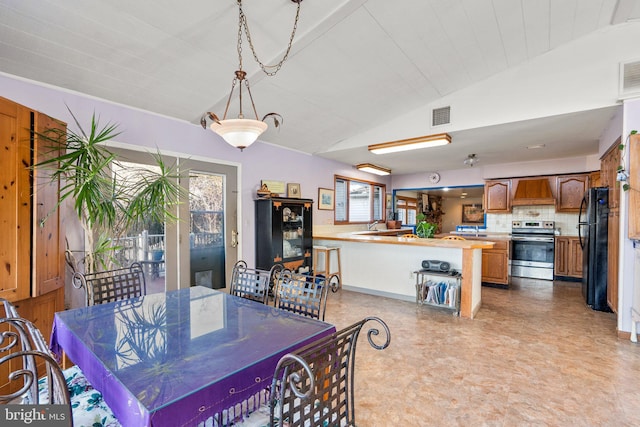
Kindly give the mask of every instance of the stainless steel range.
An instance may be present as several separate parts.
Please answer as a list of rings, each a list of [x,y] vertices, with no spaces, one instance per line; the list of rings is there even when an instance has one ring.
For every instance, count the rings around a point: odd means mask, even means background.
[[[522,220],[512,221],[512,248],[511,275],[517,277],[531,278],[547,280],[553,280],[554,276],[554,245],[555,225],[554,221]]]

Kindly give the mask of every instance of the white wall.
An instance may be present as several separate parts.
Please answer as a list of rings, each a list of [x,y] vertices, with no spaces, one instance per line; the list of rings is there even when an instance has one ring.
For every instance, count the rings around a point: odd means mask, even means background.
[[[620,209],[620,219],[621,223],[620,232],[620,256],[618,269],[621,273],[619,277],[618,292],[619,292],[618,329],[627,332],[631,331],[631,308],[635,300],[637,304],[640,304],[640,284],[636,282],[634,268],[635,263],[634,242],[628,238],[628,220],[629,198],[628,192],[621,192]],[[625,170],[629,170],[628,157],[628,144],[627,137],[632,130],[636,130],[640,131],[640,99],[626,101],[624,104],[624,111],[622,119],[622,143],[625,144],[624,159]],[[601,146],[606,146],[607,141],[601,141]],[[615,135],[615,131],[612,131],[606,135]],[[618,121],[614,122],[617,126]],[[640,306],[636,305],[636,309]]]
[[[241,192],[239,196],[240,256],[250,265],[255,263],[254,201],[261,179],[300,183],[302,198],[317,199],[318,187],[333,188],[334,173],[385,184],[390,192],[391,179],[357,171],[354,166],[280,148],[264,142],[257,142],[242,152],[230,146],[211,131],[202,129],[199,125],[124,106],[99,99],[26,80],[0,73],[0,96],[11,100],[66,122],[70,129],[78,130],[67,108],[71,110],[81,124],[86,127],[93,113],[100,117],[100,124],[117,123],[122,133],[116,140],[122,146],[142,147],[154,152],[158,150],[169,153],[197,157],[202,160],[240,166],[241,173],[240,180]],[[320,211],[314,203],[314,224],[333,224],[333,211]]]

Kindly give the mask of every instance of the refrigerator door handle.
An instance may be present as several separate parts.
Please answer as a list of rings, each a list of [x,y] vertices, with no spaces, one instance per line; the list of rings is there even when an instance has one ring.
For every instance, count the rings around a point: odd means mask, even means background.
[[[582,248],[584,251],[586,242],[582,235],[581,231],[583,225],[587,225],[587,223],[583,221],[582,220],[583,211],[584,212],[586,216],[586,211],[585,209],[587,205],[587,193],[585,193],[585,195],[582,200],[581,203],[579,211],[578,224],[578,235],[581,248]]]

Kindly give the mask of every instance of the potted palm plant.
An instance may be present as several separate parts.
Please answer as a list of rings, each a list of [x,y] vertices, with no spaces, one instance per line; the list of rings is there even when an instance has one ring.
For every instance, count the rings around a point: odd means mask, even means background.
[[[36,165],[36,168],[52,168],[51,180],[61,182],[57,208],[67,200],[72,200],[75,213],[84,230],[86,244],[82,259],[85,272],[91,273],[99,268],[107,269],[115,263],[114,253],[119,249],[117,239],[138,223],[151,220],[161,223],[175,220],[171,207],[177,204],[182,190],[178,183],[175,166],[167,165],[159,153],[154,155],[155,168],[143,168],[133,171],[129,170],[125,181],[117,172],[126,170],[119,162],[115,155],[104,144],[119,135],[118,126],[110,123],[101,127],[94,113],[89,128],[85,130],[69,109],[79,131],[50,130],[38,136],[51,142],[51,147],[62,146],[64,150],[55,152],[60,153]],[[78,263],[71,251],[67,248],[68,263],[75,269]]]

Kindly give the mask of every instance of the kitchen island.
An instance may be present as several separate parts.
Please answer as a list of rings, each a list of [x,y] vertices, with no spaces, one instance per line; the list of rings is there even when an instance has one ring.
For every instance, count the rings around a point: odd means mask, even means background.
[[[462,273],[460,308],[460,317],[473,318],[481,306],[482,249],[488,249],[494,247],[494,242],[477,240],[460,241],[436,239],[413,239],[400,236],[387,236],[364,232],[330,233],[314,234],[314,245],[340,247],[342,255],[342,284],[345,289],[399,299],[416,301],[416,280],[414,272],[421,269],[422,260],[436,260],[448,262],[452,269]]]

